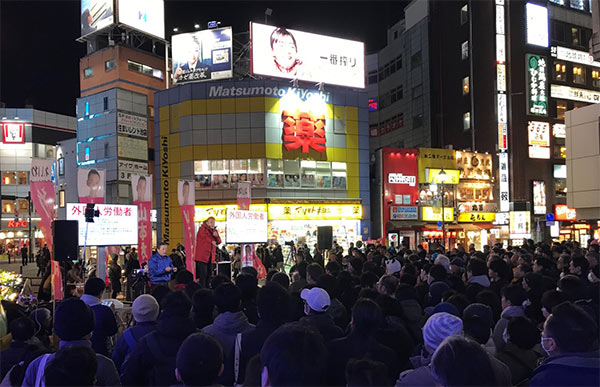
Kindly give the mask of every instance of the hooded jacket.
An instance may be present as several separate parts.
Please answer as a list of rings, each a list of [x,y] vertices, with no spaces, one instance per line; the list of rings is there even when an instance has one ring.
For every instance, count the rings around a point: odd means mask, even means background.
[[[568,353],[563,355],[553,356],[546,359],[539,367],[534,370],[534,374],[530,381],[530,386],[600,386],[600,351],[596,351],[581,353]]]
[[[198,230],[196,237],[195,253],[194,260],[198,262],[208,263],[209,261],[215,263],[216,246],[211,243],[214,241],[218,244],[217,245],[221,243],[221,239],[216,229],[217,228],[213,229],[203,222]]]
[[[225,312],[220,314],[215,318],[214,323],[203,328],[202,331],[212,336],[219,341],[223,349],[224,359],[224,371],[216,382],[226,386],[234,384],[234,354],[236,337],[238,333],[243,333],[255,327],[248,322],[247,318],[243,312],[239,311],[237,312]]]
[[[538,362],[539,356],[533,349],[528,350],[520,348],[511,342],[509,340],[506,344],[503,351],[496,354],[496,358],[498,359],[508,366],[511,374],[511,379],[512,385],[517,385],[531,377],[534,369],[536,368]]]
[[[493,331],[492,338],[496,347],[496,353],[500,352],[504,347],[505,343],[503,337],[504,332],[507,327],[509,322],[511,318],[525,316],[525,308],[519,305],[517,306],[510,306],[502,311],[500,320],[496,324]]]
[[[411,299],[401,300],[400,302],[403,312],[403,317],[406,323],[406,327],[414,341],[417,343],[422,343],[423,341],[422,335],[423,317],[423,312],[421,306],[417,300]]]

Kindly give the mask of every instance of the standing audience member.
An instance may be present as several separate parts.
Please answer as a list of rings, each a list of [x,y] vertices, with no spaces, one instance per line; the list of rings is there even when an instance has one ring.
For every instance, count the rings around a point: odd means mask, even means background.
[[[201,329],[213,323],[214,317],[215,301],[213,292],[211,289],[203,288],[195,292],[192,298],[192,317],[196,325],[196,329]]]
[[[210,335],[203,333],[194,333],[185,340],[177,353],[175,374],[178,382],[184,386],[214,386],[224,369],[224,360],[223,351],[218,341]]]
[[[503,309],[500,320],[496,324],[493,331],[493,339],[497,352],[501,351],[505,343],[504,339],[503,339],[506,328],[510,319],[517,317],[525,316],[525,309],[523,304],[527,298],[527,296],[524,290],[521,286],[513,284],[507,286],[502,289],[502,296],[501,300]]]
[[[509,321],[506,332],[505,339],[506,343],[503,350],[495,355],[497,358],[509,367],[511,374],[511,379],[512,385],[521,385],[529,379],[537,365],[540,355],[533,349],[535,345],[539,343],[540,337],[540,332],[532,322],[524,317],[515,317]]]
[[[83,346],[77,346],[73,347],[66,347],[59,349],[52,360],[48,363],[44,373],[44,381],[46,386],[55,386],[59,387],[66,386],[72,386],[76,387],[83,386],[95,386],[98,368],[98,362],[94,352],[91,348]]]
[[[12,340],[9,348],[0,352],[0,380],[5,377],[5,376],[12,367],[18,363],[29,353],[39,350],[42,347],[31,341],[34,336],[36,326],[31,320],[25,317],[21,317],[10,322],[9,330],[12,335]]]
[[[303,289],[301,293],[301,298],[304,302],[304,312],[305,316],[301,318],[299,322],[301,325],[313,327],[320,332],[324,339],[325,343],[327,343],[334,339],[342,337],[343,333],[342,329],[335,325],[333,318],[327,312],[331,304],[329,294],[323,289],[315,287],[311,289]]]
[[[105,281],[99,278],[91,278],[85,283],[84,290],[84,294],[80,299],[91,308],[94,313],[96,323],[91,339],[92,347],[96,353],[109,356],[110,338],[116,334],[118,329],[114,312],[110,307],[102,304],[102,300],[105,290]]]
[[[112,292],[111,294],[111,298],[116,299],[118,295],[121,291],[121,274],[122,270],[120,265],[118,263],[118,254],[113,254],[110,265],[108,273],[111,288]]]

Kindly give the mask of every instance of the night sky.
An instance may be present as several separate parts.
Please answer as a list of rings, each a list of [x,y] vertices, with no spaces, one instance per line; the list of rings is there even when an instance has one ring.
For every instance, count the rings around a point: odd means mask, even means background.
[[[75,100],[79,95],[79,58],[85,55],[85,46],[75,41],[80,33],[80,2],[60,0],[35,1],[1,0],[0,5],[0,101],[5,102],[7,107],[23,107],[28,103],[38,109],[69,115],[75,115]],[[235,33],[248,31],[248,21],[264,22],[264,12],[267,7],[274,11],[268,20],[269,24],[366,42],[366,53],[375,52],[384,46],[386,41],[386,28],[403,17],[403,9],[408,1],[321,1],[317,2],[301,1],[190,1],[165,1],[165,30],[169,40],[173,27],[179,27],[179,32],[192,32],[197,22],[204,29],[208,20],[219,20],[222,26],[232,26]]]

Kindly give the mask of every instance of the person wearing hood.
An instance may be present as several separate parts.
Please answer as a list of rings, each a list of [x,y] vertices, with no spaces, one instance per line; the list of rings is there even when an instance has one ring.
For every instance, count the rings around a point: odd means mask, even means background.
[[[540,366],[535,369],[529,385],[534,387],[541,386],[600,386],[600,353],[598,349],[598,326],[593,319],[581,308],[569,302],[565,302],[554,307],[545,322],[540,343],[549,356]]]
[[[223,283],[216,288],[214,297],[217,310],[219,314],[212,323],[201,330],[214,337],[221,345],[223,349],[225,367],[223,373],[219,376],[218,383],[226,386],[233,385],[235,381],[234,368],[235,346],[236,339],[239,333],[243,333],[255,327],[250,324],[246,316],[241,309],[241,300],[242,294],[240,289],[235,285],[231,283]]]
[[[495,325],[492,336],[496,349],[497,353],[501,351],[505,344],[504,335],[510,319],[516,317],[525,316],[525,308],[523,304],[527,299],[527,294],[521,286],[513,284],[504,287],[501,292],[502,296],[501,300],[503,311],[502,311],[500,320]]]
[[[216,251],[220,243],[221,245],[221,239],[215,225],[215,217],[209,217],[203,222],[198,230],[196,237],[195,254],[194,259],[196,267],[196,278],[203,287],[209,288],[210,280],[212,273],[212,267],[215,260]]]
[[[184,341],[189,335],[197,332],[194,322],[190,316],[191,302],[184,292],[171,292],[165,296],[161,304],[161,311],[156,330],[141,338],[137,343],[133,351],[125,361],[122,367],[122,373],[121,380],[123,385],[134,386],[169,386],[178,383],[175,374],[177,352]]]
[[[110,345],[109,338],[117,333],[118,329],[114,312],[111,308],[102,304],[101,300],[104,294],[106,286],[104,280],[97,278],[91,278],[85,283],[84,290],[84,294],[80,299],[89,306],[94,313],[96,322],[94,331],[91,339],[92,343],[92,347],[96,353],[102,354],[109,357],[109,347]]]
[[[60,340],[59,349],[70,347],[92,347],[90,339],[96,323],[92,309],[81,300],[76,298],[70,298],[60,302],[56,308],[54,320],[54,332]],[[119,375],[115,366],[111,359],[101,354],[96,353],[97,367],[96,381],[95,386],[120,386]],[[30,363],[26,370],[22,386],[27,387],[39,386],[43,382],[42,378],[44,373],[39,371],[41,366],[45,371],[46,368],[56,355],[54,354],[46,354],[37,358]]]
[[[469,261],[467,266],[466,275],[467,279],[466,294],[471,302],[476,302],[476,297],[479,292],[486,289],[490,287],[490,282],[488,276],[487,277],[488,270],[487,266],[485,262],[479,259],[474,258]]]

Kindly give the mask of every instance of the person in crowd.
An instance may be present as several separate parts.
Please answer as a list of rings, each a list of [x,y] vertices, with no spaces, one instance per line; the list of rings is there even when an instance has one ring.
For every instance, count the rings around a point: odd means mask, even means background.
[[[290,285],[290,280],[287,274],[283,272],[277,272],[272,276],[271,281],[274,282],[279,283],[284,289],[288,290]]]
[[[95,327],[91,339],[92,347],[96,353],[101,354],[105,356],[109,356],[110,348],[110,337],[114,336],[118,330],[116,319],[113,310],[108,306],[102,304],[102,299],[106,288],[104,280],[97,278],[91,278],[84,284],[84,294],[80,299],[93,310],[95,318]]]
[[[570,274],[577,276],[585,283],[589,283],[588,281],[589,265],[589,261],[585,258],[581,256],[577,256],[579,257],[574,257],[571,261],[569,266],[569,270]]]
[[[210,279],[212,275],[213,264],[215,261],[216,250],[221,243],[221,239],[215,225],[215,217],[208,217],[202,224],[198,230],[196,237],[195,254],[194,260],[196,267],[196,278],[201,285],[208,288],[210,283]]]
[[[215,300],[213,291],[211,289],[201,288],[194,293],[192,297],[192,317],[196,325],[197,329],[201,329],[213,323],[214,319]]]
[[[462,333],[463,329],[463,324],[461,319],[449,313],[441,312],[433,315],[428,319],[423,328],[422,332],[424,344],[421,354],[409,359],[414,369],[405,371],[401,373],[396,383],[396,386],[435,385],[436,381],[432,373],[431,365],[432,355],[445,338]]]
[[[160,286],[164,286],[167,287],[173,273],[177,271],[170,258],[167,254],[168,245],[165,242],[159,243],[155,255],[154,253],[148,262],[148,268],[149,278],[153,288]]]
[[[258,288],[258,282],[257,278],[249,274],[242,273],[235,280],[235,284],[241,291],[242,296],[241,309],[248,319],[248,323],[255,325],[258,320],[258,314],[256,300]]]
[[[83,282],[82,270],[82,266],[80,262],[78,260],[73,266],[70,270],[68,270],[66,279],[67,283],[79,283]]]
[[[235,347],[236,339],[239,333],[243,333],[255,327],[248,322],[246,315],[241,310],[241,302],[242,292],[237,286],[231,283],[226,283],[218,286],[215,291],[215,304],[219,315],[215,318],[214,323],[203,328],[202,331],[215,337],[219,342],[223,348],[225,369],[217,381],[224,385],[232,385],[234,382],[234,369]]]
[[[290,297],[287,291],[276,282],[269,282],[258,291],[257,301],[258,311],[260,318],[256,326],[250,329],[241,334],[241,341],[239,363],[237,383],[241,383],[245,378],[245,369],[251,358],[259,354],[265,341],[273,332],[287,321],[289,317],[289,313]]]
[[[150,333],[155,331],[156,329],[159,312],[159,305],[155,298],[150,295],[141,295],[136,298],[132,305],[132,313],[136,324],[132,327],[125,330],[117,340],[111,356],[114,363],[118,370],[121,370],[123,364],[126,358],[133,350],[140,339]]]
[[[169,256],[175,268],[177,268],[179,272],[180,271],[186,269],[186,267],[184,259],[182,256],[181,252],[177,249],[172,249],[171,253]]]
[[[569,297],[564,291],[554,290],[547,290],[543,295],[541,301],[542,307],[541,311],[545,320],[551,313],[553,307],[566,301],[569,301]]]
[[[84,347],[93,348],[90,339],[96,323],[93,310],[85,303],[77,298],[69,298],[60,302],[56,308],[54,322],[54,334],[60,339],[59,346],[59,350],[68,347]],[[112,360],[105,356],[96,352],[97,368],[95,385],[100,386],[120,386],[119,374]],[[37,358],[30,363],[26,370],[22,386],[27,387],[32,387],[41,385],[43,376],[45,371],[54,358],[55,354],[46,354]]]
[[[113,254],[110,265],[108,270],[108,274],[111,288],[112,292],[111,294],[111,298],[116,299],[118,295],[121,291],[121,275],[122,271],[121,267],[118,263],[118,254]]]
[[[390,380],[395,379],[399,373],[399,361],[395,352],[391,349],[378,343],[374,336],[383,323],[383,315],[381,309],[374,301],[367,299],[359,299],[352,310],[351,332],[347,337],[331,341],[328,345],[329,360],[327,368],[329,385],[338,386],[348,385],[345,375],[346,366],[351,359],[366,359],[381,362],[386,366],[385,371]]]
[[[322,250],[318,248],[318,244],[315,243],[314,245],[314,249],[313,258],[314,262],[318,264],[322,267],[326,266],[325,265],[323,254],[323,252]]]
[[[33,321],[35,325],[35,332],[34,336],[39,340],[41,344],[44,348],[49,349],[51,345],[50,341],[50,337],[52,334],[52,314],[49,309],[43,307],[39,307],[32,311],[29,316],[29,319]]]
[[[488,288],[489,288],[490,284],[489,278],[487,277],[488,269],[485,262],[477,258],[468,260],[466,275],[467,279],[466,294],[471,302],[475,302],[476,297],[479,292]]]
[[[0,380],[5,377],[5,376],[12,367],[18,363],[29,353],[39,350],[42,347],[34,340],[33,340],[36,327],[33,321],[25,317],[21,317],[11,321],[9,327],[9,331],[12,335],[12,339],[9,348],[0,352]]]
[[[130,302],[133,297],[132,294],[133,290],[132,286],[134,282],[134,276],[136,271],[140,269],[140,263],[138,259],[138,256],[136,248],[132,248],[130,252],[126,256],[125,268],[126,288],[126,300]]]
[[[71,347],[65,347],[58,350],[52,360],[48,362],[44,372],[44,384],[47,386],[95,386],[98,369],[98,361],[93,350],[91,348],[83,346],[75,346]]]
[[[503,309],[500,320],[496,324],[493,331],[493,340],[498,353],[502,350],[505,343],[504,336],[506,328],[510,319],[521,316],[525,316],[525,308],[523,304],[527,299],[527,294],[521,286],[513,285],[515,284],[506,286],[502,290],[502,296],[501,300]]]
[[[313,327],[318,330],[323,337],[326,343],[343,336],[343,332],[335,323],[332,317],[327,312],[331,304],[331,300],[328,293],[322,288],[315,287],[311,289],[303,289],[300,295],[302,300],[304,301],[304,310],[305,316],[301,318],[299,322],[301,325]]]
[[[224,357],[222,348],[218,341],[210,335],[201,332],[192,334],[183,342],[177,354],[175,374],[179,385],[188,386],[214,386],[224,369]]]
[[[261,386],[317,386],[324,385],[326,380],[327,352],[322,336],[317,332],[309,327],[296,324],[288,324],[282,326],[273,332],[266,340],[260,353],[261,369]]]
[[[509,321],[504,337],[505,343],[504,349],[500,352],[496,354],[497,358],[509,367],[511,375],[511,379],[512,385],[521,385],[528,381],[537,365],[540,355],[534,350],[534,346],[539,343],[540,337],[540,332],[532,321],[524,317],[515,317]]]
[[[417,294],[414,288],[407,284],[400,283],[397,287],[395,293],[395,299],[398,300],[402,309],[402,315],[407,329],[414,343],[422,343],[422,327],[423,311],[421,305],[417,300]]]
[[[284,259],[282,249],[278,242],[275,241],[273,244],[273,263],[275,264],[275,268],[279,271],[284,271]]]
[[[491,309],[489,306],[479,303],[473,303],[466,307],[462,315],[464,334],[470,337],[484,347],[487,353],[494,355],[496,352],[495,346],[491,338],[493,323],[493,314]]]
[[[489,262],[488,269],[488,274],[490,281],[490,289],[500,296],[501,291],[503,287],[510,283],[511,279],[511,272],[510,268],[506,262],[501,259],[494,259]]]
[[[195,325],[190,315],[191,303],[186,294],[182,292],[169,292],[161,303],[161,311],[156,329],[139,340],[123,364],[121,379],[123,385],[136,386],[169,386],[178,383],[175,374],[177,352],[184,340],[191,334],[197,332]]]
[[[341,294],[339,280],[335,277],[329,274],[324,274],[319,277],[316,286],[325,290],[330,297],[331,304],[327,311],[334,320],[335,324],[342,329],[345,330],[348,324],[348,312],[343,304],[340,300]]]
[[[320,277],[320,276],[324,274],[324,267],[316,263],[312,263],[307,266],[306,271],[306,280],[308,285],[316,285],[317,281]]]
[[[600,386],[600,355],[598,349],[598,326],[592,317],[587,314],[584,310],[570,302],[564,302],[554,307],[545,322],[541,337],[541,344],[548,357],[541,365],[534,370],[529,385],[534,387],[541,386]]]
[[[291,293],[300,293],[302,289],[304,289],[308,284],[306,277],[307,277],[307,272],[308,264],[304,261],[299,259],[299,262],[290,269],[290,275],[292,282],[289,289]]]

